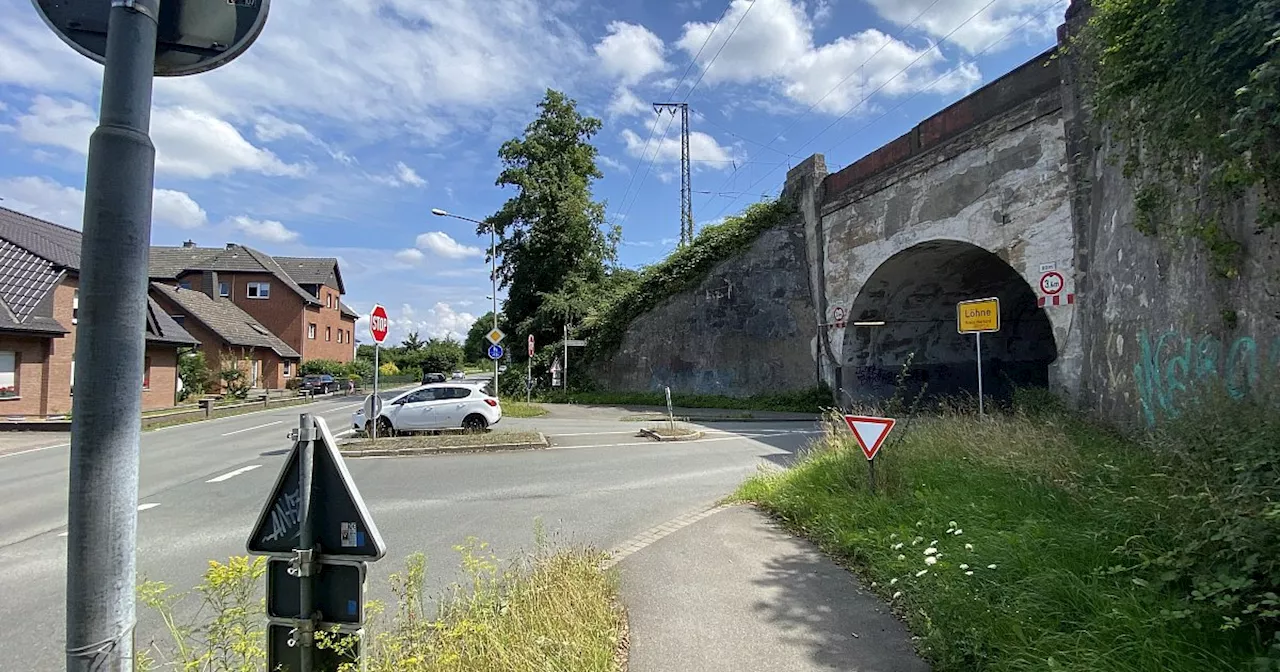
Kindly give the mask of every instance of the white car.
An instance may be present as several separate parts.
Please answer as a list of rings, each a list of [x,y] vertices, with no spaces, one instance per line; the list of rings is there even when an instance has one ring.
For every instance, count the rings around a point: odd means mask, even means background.
[[[452,380],[465,380],[465,373],[462,371],[455,371],[452,375]]]
[[[396,432],[410,432],[460,428],[470,431],[482,431],[502,420],[502,411],[499,400],[488,394],[478,385],[434,383],[405,392],[384,402],[378,421],[378,435],[389,435]],[[354,430],[369,432],[368,422],[362,409],[353,414],[352,421]]]

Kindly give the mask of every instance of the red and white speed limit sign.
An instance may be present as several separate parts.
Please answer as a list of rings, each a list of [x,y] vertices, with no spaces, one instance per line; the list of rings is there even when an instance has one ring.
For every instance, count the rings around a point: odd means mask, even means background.
[[[1062,291],[1064,284],[1064,278],[1061,273],[1053,270],[1043,274],[1040,280],[1039,285],[1042,292],[1047,295],[1055,295]]]

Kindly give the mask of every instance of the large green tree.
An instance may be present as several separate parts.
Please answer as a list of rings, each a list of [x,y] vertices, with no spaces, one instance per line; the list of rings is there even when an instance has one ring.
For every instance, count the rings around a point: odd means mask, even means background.
[[[463,346],[466,361],[476,363],[485,359],[488,342],[486,338],[487,333],[494,327],[494,313],[490,311],[477,319],[470,328],[465,338]]]
[[[518,191],[477,230],[483,235],[493,228],[499,237],[498,251],[503,260],[498,277],[508,294],[502,315],[521,341],[531,333],[543,344],[559,340],[563,323],[578,323],[590,310],[592,294],[606,278],[606,269],[616,258],[618,229],[604,230],[604,204],[592,200],[592,182],[603,176],[596,165],[597,149],[589,142],[601,127],[601,120],[579,114],[575,101],[557,91],[548,90],[539,106],[539,116],[527,126],[522,136],[505,142],[498,152],[504,167],[495,184]]]

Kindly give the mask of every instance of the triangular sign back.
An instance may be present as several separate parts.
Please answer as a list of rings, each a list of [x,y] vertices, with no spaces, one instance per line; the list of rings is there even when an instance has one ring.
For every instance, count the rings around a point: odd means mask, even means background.
[[[372,561],[382,558],[386,551],[385,544],[336,446],[336,442],[323,419],[316,416],[314,420],[318,429],[313,451],[314,459],[311,504],[315,546],[321,555],[331,558],[346,558]],[[299,487],[301,444],[294,444],[246,545],[249,554],[292,555],[297,546],[300,529]]]
[[[895,424],[896,419],[864,416],[845,415],[845,420],[867,459],[872,460],[876,455]]]

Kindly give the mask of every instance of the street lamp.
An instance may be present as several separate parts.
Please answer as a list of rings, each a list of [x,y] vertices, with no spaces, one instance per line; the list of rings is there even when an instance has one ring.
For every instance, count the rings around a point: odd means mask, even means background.
[[[492,298],[493,328],[498,329],[498,317],[496,283],[496,251],[495,228],[483,221],[470,218],[450,213],[444,209],[434,208],[430,211],[434,216],[450,217],[475,223],[489,228],[491,236],[491,244],[490,249],[492,296],[487,298]],[[494,368],[493,388],[495,397],[499,396],[499,360],[493,360]]]

